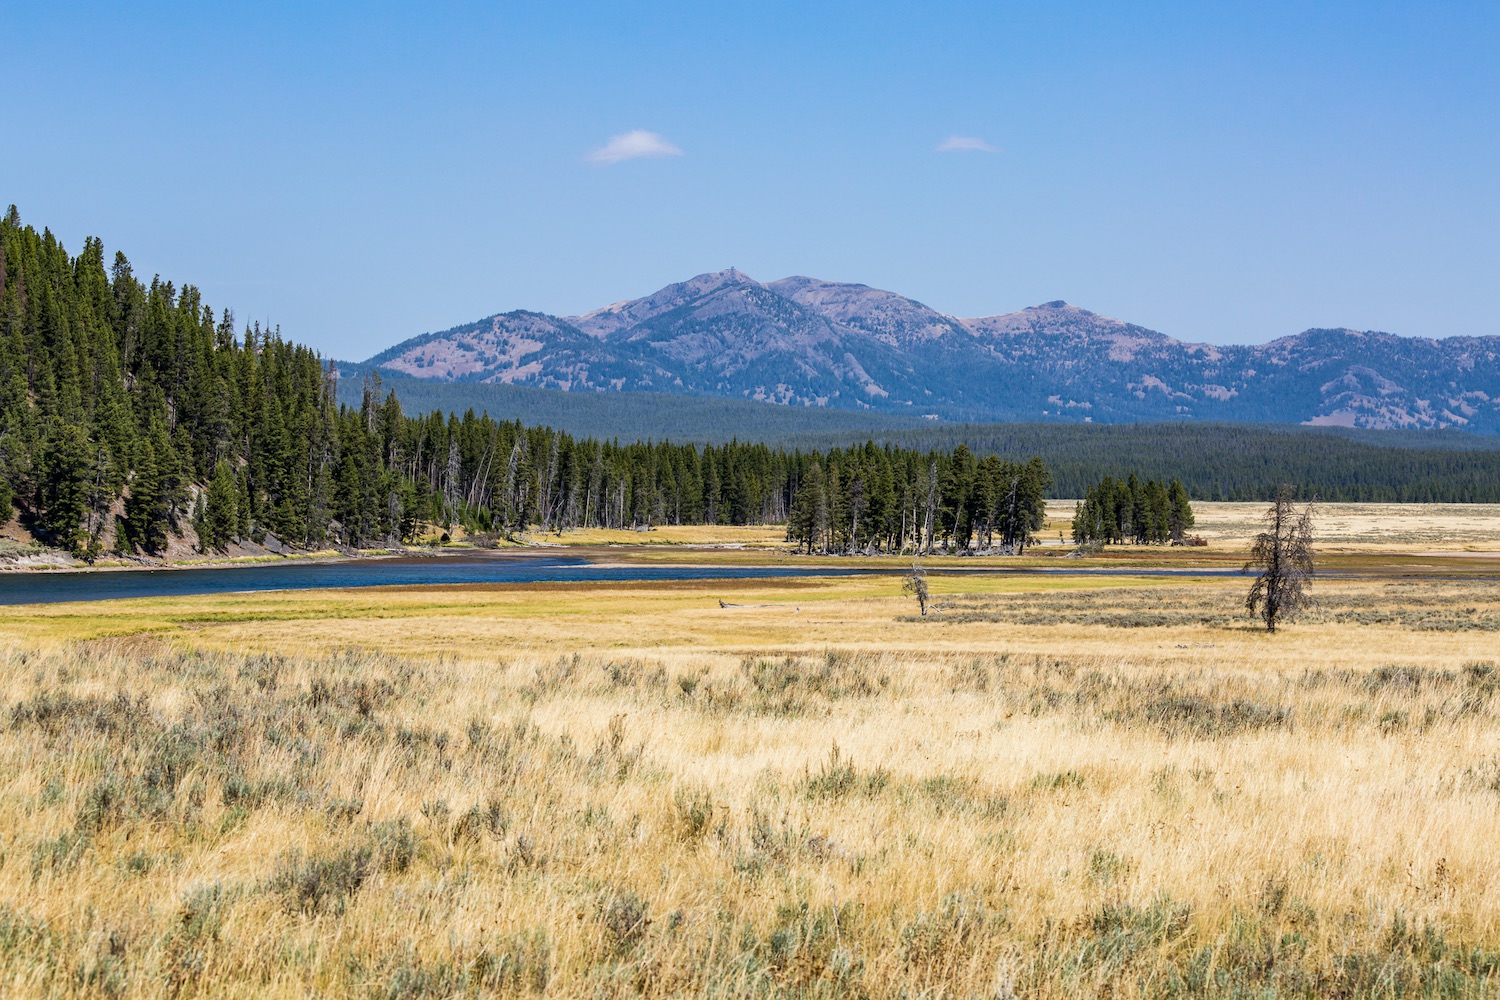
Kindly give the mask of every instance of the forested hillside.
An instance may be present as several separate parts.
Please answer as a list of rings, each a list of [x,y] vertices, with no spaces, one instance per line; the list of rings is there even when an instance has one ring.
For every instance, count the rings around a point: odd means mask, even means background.
[[[1500,440],[1450,431],[1373,431],[1339,428],[1164,422],[1114,425],[962,424],[881,430],[874,435],[878,441],[921,451],[951,449],[961,442],[978,454],[1043,454],[1054,477],[1053,496],[1078,499],[1103,476],[1181,479],[1195,500],[1269,500],[1280,483],[1298,484],[1301,494],[1335,502],[1500,502]],[[817,432],[783,439],[788,446],[816,449],[839,440],[839,435]]]
[[[498,383],[452,382],[414,378],[380,370],[384,386],[397,394],[406,413],[463,412],[470,408],[498,419],[547,425],[580,437],[628,440],[671,440],[680,442],[721,444],[738,439],[777,445],[804,435],[827,435],[828,442],[842,444],[874,438],[879,441],[883,432],[920,427],[932,423],[916,416],[825,408],[785,406],[757,401],[659,393],[582,393]],[[375,369],[369,365],[338,361],[340,402],[360,406],[363,378]]]
[[[238,331],[229,312],[216,313],[193,286],[138,279],[123,253],[108,259],[101,241],[91,238],[74,257],[49,232],[23,225],[13,206],[0,227],[0,521],[18,511],[22,524],[44,540],[90,558],[105,552],[160,553],[181,536],[205,550],[223,549],[238,540],[296,546],[365,545],[415,537],[428,522],[507,534],[533,525],[549,530],[581,525],[636,527],[662,523],[793,523],[791,535],[811,549],[928,548],[947,541],[1022,546],[1039,525],[1048,476],[1044,464],[979,460],[965,447],[934,454],[875,444],[810,453],[736,442],[715,446],[607,442],[467,413],[408,417],[375,377],[365,382],[358,407],[338,404],[334,373],[314,352],[255,325]]]
[[[1454,430],[1394,430],[1176,421],[1134,424],[988,423],[939,423],[908,416],[657,393],[582,393],[500,384],[422,380],[396,376],[386,380],[409,413],[484,411],[497,419],[543,423],[577,436],[719,444],[737,440],[805,450],[826,450],[868,440],[923,451],[950,451],[962,442],[977,454],[1009,456],[1044,455],[1055,478],[1051,496],[1076,499],[1102,477],[1137,474],[1166,481],[1180,478],[1195,499],[1268,500],[1282,482],[1297,483],[1307,495],[1334,501],[1429,502],[1500,502],[1500,438]],[[344,378],[339,385],[340,399],[358,407],[363,390],[359,378]],[[371,369],[340,362],[342,372],[361,374]]]
[[[0,224],[0,514],[19,506],[26,524],[45,540],[88,556],[104,549],[161,551],[201,504],[197,484],[215,481],[215,517],[241,529],[302,541],[321,540],[331,521],[342,515],[334,482],[363,472],[354,456],[338,446],[349,417],[337,411],[328,377],[316,353],[253,326],[237,335],[231,315],[212,311],[193,286],[137,278],[123,253],[108,259],[99,239],[90,238],[75,258],[50,234],[22,225],[14,206]]]

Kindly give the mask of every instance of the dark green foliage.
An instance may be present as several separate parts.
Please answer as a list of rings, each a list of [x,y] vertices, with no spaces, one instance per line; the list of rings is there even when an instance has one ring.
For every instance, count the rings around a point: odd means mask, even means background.
[[[43,535],[56,544],[80,553],[88,550],[91,540],[85,524],[85,515],[90,509],[91,448],[86,430],[78,425],[58,423],[43,444],[38,456],[37,525]]]
[[[106,272],[102,244],[93,239],[73,258],[52,238],[12,219],[0,225],[0,507],[13,497],[27,523],[54,543],[89,557],[111,542],[118,551],[160,554],[190,518],[205,552],[222,551],[238,538],[277,549],[335,543],[357,546],[419,540],[430,525],[507,535],[533,527],[548,531],[578,526],[631,527],[687,523],[782,524],[795,509],[793,534],[810,549],[844,551],[1000,544],[1018,550],[1030,541],[1050,477],[1039,459],[1023,465],[976,459],[965,449],[929,454],[870,444],[813,454],[736,441],[701,447],[660,442],[623,445],[466,413],[410,417],[372,371],[343,406],[337,403],[337,379],[316,354],[256,325],[236,332],[232,316],[208,309],[196,288],[155,280],[143,285],[121,254]]]
[[[237,482],[228,462],[222,459],[217,464],[214,476],[204,499],[204,514],[199,527],[200,545],[204,551],[222,551],[236,534],[239,522]]]
[[[1180,470],[1186,486],[1118,478],[1107,509],[1078,525],[1103,540],[1179,540],[1193,523],[1187,495],[1228,499],[1264,495],[1267,470],[1284,470],[1330,499],[1500,499],[1500,454],[1422,438],[1383,448],[1373,438],[1218,426],[1087,427],[983,426],[916,428],[895,417],[782,418],[790,411],[748,403],[718,423],[745,433],[725,443],[705,411],[684,419],[681,438],[714,444],[618,443],[466,412],[409,416],[377,375],[343,386],[315,353],[256,325],[236,331],[232,316],[208,309],[194,286],[139,280],[122,254],[106,267],[103,245],[91,237],[76,257],[11,213],[0,222],[0,516],[18,507],[23,523],[47,540],[90,559],[105,548],[160,555],[191,518],[204,551],[221,551],[237,540],[280,547],[381,545],[463,527],[504,537],[531,528],[787,523],[789,541],[818,552],[1023,552],[1041,527],[1047,492],[1081,496],[1101,470]],[[791,450],[754,441],[768,428],[766,413],[781,421],[780,440],[816,424],[824,436]],[[598,425],[614,433],[647,415],[623,394],[602,400],[620,422]],[[886,443],[841,444],[868,430]],[[1011,457],[1047,452],[1052,466]]]
[[[1168,486],[1154,480],[1141,481],[1134,473],[1121,481],[1109,475],[1086,490],[1083,499],[1076,504],[1072,526],[1072,535],[1076,543],[1129,543],[1140,544],[1183,543],[1187,529],[1194,524],[1194,517],[1185,487],[1175,478]]]
[[[542,423],[579,436],[721,444],[735,439],[819,451],[869,439],[923,452],[950,451],[963,442],[977,455],[1044,455],[1056,480],[1050,496],[1074,499],[1105,475],[1181,480],[1192,497],[1204,500],[1269,500],[1281,482],[1296,482],[1329,502],[1500,502],[1500,437],[1450,430],[1382,430],[1174,420],[1154,423],[939,423],[912,416],[659,393],[573,392],[501,384],[449,383],[391,375],[386,382],[410,413],[486,411],[494,419]],[[357,407],[361,390],[356,376],[340,383],[340,400]],[[357,376],[366,369],[340,363],[340,370]]]
[[[1386,431],[1212,423],[1166,422],[1112,425],[1007,424],[959,424],[874,432],[877,441],[920,450],[946,450],[962,442],[979,454],[1044,455],[1055,481],[1052,496],[1077,499],[1104,476],[1124,477],[1131,473],[1165,482],[1179,478],[1194,499],[1217,501],[1269,501],[1281,483],[1293,482],[1329,502],[1500,502],[1500,438],[1450,431]],[[811,448],[835,436],[822,433],[795,436],[789,443]]]
[[[1168,488],[1167,528],[1170,539],[1180,544],[1185,538],[1186,531],[1195,526],[1195,517],[1192,509],[1188,492],[1179,480],[1173,479]]]
[[[805,460],[800,452],[793,453],[794,484],[788,521],[788,539],[809,551],[847,553],[881,551],[1022,552],[1045,522],[1045,495],[1052,477],[1039,457],[1020,464],[990,456],[979,461],[962,443],[950,453],[923,454],[869,442],[862,446],[836,450]]]
[[[80,254],[71,258],[51,234],[22,225],[14,213],[0,223],[0,480],[28,526],[51,542],[88,557],[100,551],[113,531],[115,549],[160,552],[186,515],[190,485],[213,481],[222,461],[230,476],[214,484],[217,502],[205,505],[210,548],[222,548],[234,534],[274,531],[286,542],[305,544],[327,533],[329,485],[318,474],[337,458],[333,387],[317,354],[252,326],[236,337],[232,318],[205,307],[197,289],[155,279],[144,285],[119,253],[107,271],[101,242],[91,237]],[[240,493],[247,496],[249,511],[240,512]],[[122,517],[110,511],[123,498]]]

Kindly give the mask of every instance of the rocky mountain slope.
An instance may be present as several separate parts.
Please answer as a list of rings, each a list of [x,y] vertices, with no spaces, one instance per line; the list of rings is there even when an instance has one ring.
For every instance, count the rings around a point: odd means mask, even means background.
[[[732,269],[698,276],[646,296],[569,318],[517,311],[405,341],[365,362],[397,374],[429,379],[505,383],[575,391],[652,391],[754,399],[794,405],[881,410],[951,419],[1050,420],[1113,422],[1170,419],[1308,423],[1380,428],[1456,428],[1500,434],[1500,337],[1413,338],[1349,330],[1313,330],[1258,346],[1217,346],[1182,341],[1058,301],[999,316],[961,320],[897,294],[860,285],[793,277],[762,284]]]

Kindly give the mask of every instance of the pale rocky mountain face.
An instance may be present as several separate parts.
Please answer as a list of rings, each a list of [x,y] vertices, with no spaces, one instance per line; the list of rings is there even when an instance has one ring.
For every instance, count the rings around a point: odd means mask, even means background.
[[[834,283],[806,277],[794,276],[770,283],[767,287],[826,319],[841,330],[857,336],[871,337],[893,348],[904,350],[946,339],[964,342],[973,337],[960,321],[940,313],[912,299],[859,284]]]
[[[763,284],[731,268],[697,277],[575,318],[518,311],[405,341],[368,362],[403,375],[452,381],[503,382],[574,391],[653,391],[758,399],[788,404],[880,409],[958,419],[1117,421],[1185,419],[1311,423],[1380,428],[1457,428],[1500,434],[1500,336],[1425,340],[1346,330],[1314,330],[1256,346],[1218,346],[1187,342],[1057,301],[998,316],[960,320],[893,292],[797,276]]]
[[[699,275],[687,281],[670,285],[647,297],[616,303],[582,316],[566,318],[577,328],[595,337],[604,338],[655,318],[680,307],[693,303],[722,290],[748,286],[760,286],[734,267],[726,270]]]

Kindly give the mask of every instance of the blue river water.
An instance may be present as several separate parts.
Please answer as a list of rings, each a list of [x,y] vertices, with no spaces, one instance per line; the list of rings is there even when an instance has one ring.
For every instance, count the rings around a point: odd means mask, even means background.
[[[862,571],[854,567],[789,568],[785,567],[597,565],[579,557],[464,557],[365,559],[330,562],[289,562],[218,568],[16,572],[0,575],[0,605],[180,596],[242,592],[385,586],[419,586],[465,584],[733,579],[822,575],[848,575]]]
[[[357,587],[558,582],[726,580],[780,577],[843,576],[870,573],[897,575],[890,567],[861,567],[856,564],[791,566],[598,565],[578,556],[536,556],[505,553],[468,556],[375,558],[328,562],[294,561],[218,568],[87,571],[33,571],[0,573],[0,605],[182,596],[224,593]],[[1206,576],[1228,575],[1234,571],[1215,569],[1121,569],[1097,567],[1007,568],[1000,562],[987,560],[970,571],[1055,575]]]

